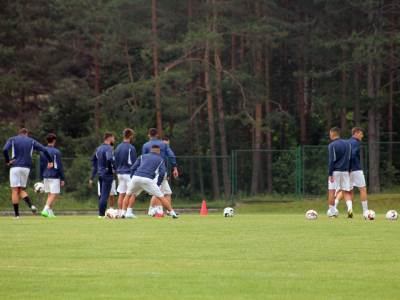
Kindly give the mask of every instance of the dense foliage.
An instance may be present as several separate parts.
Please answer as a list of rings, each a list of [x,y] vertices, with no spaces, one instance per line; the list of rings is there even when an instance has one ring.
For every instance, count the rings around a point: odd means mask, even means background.
[[[172,137],[173,148],[178,155],[228,155],[232,149],[289,149],[301,144],[327,144],[327,128],[335,125],[340,126],[348,137],[351,126],[360,125],[367,129],[371,189],[379,189],[379,176],[374,176],[380,164],[376,142],[398,140],[395,123],[399,118],[399,23],[400,5],[398,1],[359,0],[305,1],[278,0],[48,0],[4,0],[0,8],[0,136],[2,141],[22,126],[28,127],[38,139],[42,139],[46,132],[53,131],[59,136],[59,144],[66,157],[88,156],[100,141],[102,132],[109,129],[119,135],[125,126],[136,130],[136,145],[140,147],[146,139],[147,128],[155,126]],[[210,169],[214,196],[230,193],[229,162],[210,159]],[[256,194],[263,184],[261,173],[268,178],[272,176],[272,155],[262,158],[266,166],[266,173],[260,167],[261,156],[256,150],[249,159],[251,171],[251,191]],[[392,155],[389,148],[388,162],[391,166]]]

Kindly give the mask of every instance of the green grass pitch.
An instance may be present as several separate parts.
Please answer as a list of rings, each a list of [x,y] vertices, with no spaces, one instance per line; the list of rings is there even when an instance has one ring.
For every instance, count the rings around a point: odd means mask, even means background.
[[[158,219],[142,216],[135,220],[100,220],[95,217],[59,217],[53,220],[36,217],[24,217],[18,220],[7,217],[0,218],[0,299],[399,299],[400,283],[400,222],[388,222],[381,213],[376,221],[364,221],[359,214],[352,221],[342,217],[332,220],[323,215],[316,221],[306,221],[303,214],[239,214],[233,218],[225,219],[220,214],[203,217],[196,215],[183,215],[177,221],[169,218]]]

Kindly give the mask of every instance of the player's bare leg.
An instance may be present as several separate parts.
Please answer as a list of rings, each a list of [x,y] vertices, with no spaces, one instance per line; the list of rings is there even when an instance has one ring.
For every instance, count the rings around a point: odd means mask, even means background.
[[[170,211],[170,215],[174,218],[178,218],[178,216],[173,209],[171,205],[165,197],[157,197],[161,202],[164,207],[169,211]]]
[[[334,199],[335,203],[334,206],[337,210],[337,207],[340,201],[343,197],[343,195],[342,191],[336,191],[335,194],[335,201]]]
[[[332,216],[335,217],[337,216],[332,212],[334,212],[336,211],[335,204],[335,196],[336,190],[334,189],[329,189],[328,192],[328,203],[329,209],[332,213]]]
[[[19,188],[19,197],[22,198],[27,205],[31,210],[34,215],[37,211],[37,208],[33,205],[31,200],[29,196],[25,190],[24,188]]]
[[[18,187],[13,187],[12,190],[12,202],[14,210],[15,218],[18,218],[19,216],[19,208],[20,192],[20,188]]]
[[[58,195],[56,194],[49,193],[48,196],[45,207],[41,213],[42,216],[47,217],[55,217],[53,211],[53,205],[56,200],[56,199]]]
[[[136,218],[135,214],[133,212],[133,206],[135,202],[136,198],[136,195],[134,194],[125,194],[125,196],[123,200],[121,215],[122,217],[131,218]]]
[[[118,197],[118,209],[121,210],[123,209],[123,204],[126,193],[120,193]]]
[[[353,218],[352,201],[352,191],[343,191],[343,196],[345,200],[347,207],[348,214],[348,218]]]
[[[114,195],[110,195],[109,198],[108,203],[110,208],[113,208],[115,203],[115,199]]]
[[[368,209],[367,192],[367,188],[365,187],[360,187],[359,189],[360,195],[361,205],[362,203],[363,215]]]

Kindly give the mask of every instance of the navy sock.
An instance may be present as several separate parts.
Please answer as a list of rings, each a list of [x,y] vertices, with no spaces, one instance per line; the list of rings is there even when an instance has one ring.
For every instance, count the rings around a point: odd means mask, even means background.
[[[16,217],[19,216],[19,204],[13,204],[14,212],[14,213]]]
[[[23,199],[30,209],[32,207],[32,203],[30,198],[28,197],[30,196],[27,196],[23,198]]]

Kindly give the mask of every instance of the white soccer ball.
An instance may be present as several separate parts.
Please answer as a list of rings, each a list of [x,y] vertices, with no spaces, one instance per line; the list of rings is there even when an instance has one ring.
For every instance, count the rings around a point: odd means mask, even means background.
[[[389,210],[386,214],[386,219],[389,220],[394,221],[398,219],[398,214],[396,210]]]
[[[306,219],[309,220],[316,220],[318,217],[318,213],[314,210],[308,210],[305,215]]]
[[[334,218],[335,216],[335,218],[339,216],[339,211],[335,208],[331,208],[333,209],[328,209],[327,214],[327,216],[330,218]]]
[[[112,219],[117,219],[121,217],[118,211],[118,210],[111,208],[110,208],[106,210],[105,215],[107,218]]]
[[[38,182],[34,184],[34,191],[37,193],[44,193],[45,191],[44,184],[42,182]]]
[[[371,210],[367,210],[364,214],[365,221],[366,220],[374,220],[376,216],[375,211]]]
[[[224,217],[233,217],[235,213],[234,214],[234,209],[230,207],[228,207],[224,209],[223,214]]]

